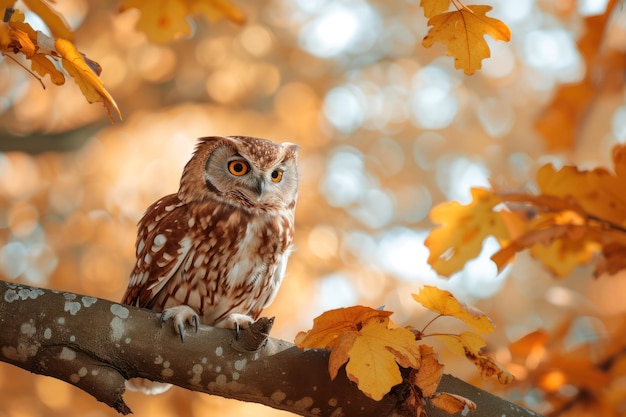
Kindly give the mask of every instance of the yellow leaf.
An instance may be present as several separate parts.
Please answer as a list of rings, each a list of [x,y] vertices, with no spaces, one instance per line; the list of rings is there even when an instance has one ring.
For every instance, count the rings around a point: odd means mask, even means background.
[[[307,332],[301,332],[295,337],[295,345],[302,349],[307,348],[317,348],[328,349],[332,347],[338,337],[348,331],[357,331],[369,320],[373,318],[385,318],[390,316],[392,312],[374,309],[363,306],[352,306],[354,307],[341,308],[328,311],[314,319],[313,328]]]
[[[420,5],[424,10],[424,15],[426,18],[430,18],[434,16],[442,13],[448,10],[450,5],[450,0],[421,0]]]
[[[430,251],[428,262],[440,275],[449,276],[462,269],[466,262],[479,255],[485,238],[489,236],[495,236],[501,243],[507,241],[512,237],[512,233],[522,228],[520,219],[509,215],[504,211],[493,211],[494,207],[501,203],[502,199],[490,190],[479,188],[471,188],[472,202],[465,206],[455,201],[441,204],[433,208],[430,213],[431,221],[440,225],[431,231],[425,242]]]
[[[104,87],[102,82],[86,63],[83,57],[71,42],[63,39],[56,39],[55,44],[56,50],[62,58],[62,66],[69,75],[73,77],[84,95],[90,103],[99,102],[103,103],[108,113],[110,119],[113,123],[112,111],[114,110],[121,120],[121,114],[114,100]]]
[[[61,15],[56,12],[48,5],[46,1],[40,0],[23,0],[27,7],[42,19],[49,29],[52,35],[56,38],[63,38],[72,41],[74,37],[73,33]]]
[[[410,382],[420,388],[423,397],[429,397],[435,393],[438,387],[440,381],[443,375],[443,365],[439,363],[437,355],[432,347],[424,345],[420,345],[421,361],[419,368],[412,370],[410,376]]]
[[[18,29],[10,30],[10,38],[17,43],[15,48],[18,49],[28,58],[32,57],[35,54],[36,48],[34,44],[26,32]],[[13,44],[15,42],[10,42]]]
[[[36,72],[43,77],[47,74],[50,76],[52,82],[56,85],[61,85],[65,83],[65,78],[63,74],[55,67],[54,63],[49,60],[46,55],[37,53],[30,57],[32,70]]]
[[[468,399],[459,395],[442,392],[433,396],[429,399],[432,404],[438,408],[450,414],[458,413],[464,411],[466,407],[471,411],[473,411],[477,408],[475,403]]]
[[[428,309],[442,315],[456,317],[464,322],[477,332],[485,334],[492,332],[495,328],[491,319],[482,312],[474,307],[468,305],[459,301],[448,291],[439,289],[433,286],[424,286],[418,294],[412,294],[414,299]]]
[[[431,47],[436,41],[448,45],[447,54],[455,57],[455,68],[463,70],[468,76],[482,67],[481,60],[490,57],[489,47],[484,38],[486,34],[496,40],[510,41],[510,30],[504,23],[497,19],[487,17],[486,13],[491,10],[490,6],[475,5],[464,7],[458,10],[436,15],[429,19],[428,24],[431,28],[422,42],[424,47]]]
[[[558,170],[549,164],[543,166],[537,173],[537,183],[542,194],[565,198],[572,198],[588,213],[620,225],[626,225],[624,213],[626,209],[626,197],[622,191],[626,186],[626,165],[621,154],[626,152],[626,146],[618,145],[613,149],[613,161],[617,175],[603,168],[597,168],[591,171],[587,170],[582,171],[573,166],[565,166]]]
[[[354,339],[354,343],[348,354],[350,359],[345,368],[349,379],[356,383],[360,390],[367,396],[377,401],[381,400],[394,386],[402,382],[402,377],[398,365],[405,367],[418,368],[420,364],[420,350],[411,331],[402,328],[394,329],[388,329],[388,318],[373,318],[368,321],[359,332],[359,336]]]
[[[479,355],[481,350],[486,344],[483,338],[477,334],[472,332],[467,331],[460,334],[441,334],[436,337],[454,352],[460,355],[465,356],[468,351],[473,354]]]
[[[137,24],[137,29],[145,33],[149,41],[155,43],[166,43],[181,37],[187,37],[191,35],[191,27],[187,19],[190,15],[201,14],[212,21],[223,17],[241,25],[245,20],[244,14],[227,0],[123,0],[120,7],[122,11],[132,8],[140,9],[141,16]]]
[[[557,277],[566,277],[578,266],[586,264],[591,261],[595,254],[601,251],[602,246],[597,242],[591,239],[587,239],[587,228],[583,226],[556,226],[550,229],[559,238],[547,245],[539,243],[532,246],[530,250],[531,255],[542,263],[551,273]],[[581,234],[576,238],[571,238],[574,233]]]

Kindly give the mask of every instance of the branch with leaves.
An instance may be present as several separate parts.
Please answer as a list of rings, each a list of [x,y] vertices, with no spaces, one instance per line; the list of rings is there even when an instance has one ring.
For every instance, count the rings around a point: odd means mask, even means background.
[[[557,170],[551,163],[541,167],[537,174],[538,194],[501,192],[493,189],[477,188],[472,189],[472,202],[466,205],[455,202],[442,203],[431,210],[431,219],[438,225],[426,239],[426,245],[430,250],[429,263],[441,275],[448,276],[462,269],[465,263],[480,253],[484,239],[493,235],[499,242],[502,248],[491,257],[500,271],[513,259],[515,254],[526,249],[556,277],[566,277],[578,266],[596,260],[595,275],[614,274],[626,268],[626,199],[624,192],[626,181],[626,145],[616,145],[613,150],[613,172],[603,168],[581,170],[575,166],[564,166]]]
[[[183,344],[170,326],[160,327],[158,315],[149,310],[135,308],[92,297],[31,287],[0,281],[0,360],[39,374],[52,376],[72,384],[124,414],[131,412],[123,399],[125,378],[140,377],[174,384],[187,389],[247,401],[256,402],[304,416],[415,416],[414,397],[415,388],[406,382],[396,385],[378,401],[368,396],[344,373],[339,372],[332,381],[328,372],[330,351],[323,349],[301,349],[288,342],[266,336],[236,339],[234,331],[201,326],[198,333],[188,333]],[[435,390],[473,402],[478,410],[488,410],[495,415],[536,416],[533,412],[521,408],[452,377],[444,375]],[[432,399],[423,411],[432,417],[447,416],[446,412],[434,406]],[[409,376],[413,372],[403,368],[400,373]],[[470,411],[466,415],[484,415]],[[256,335],[263,334],[264,324]]]
[[[31,25],[25,21],[25,16],[23,12],[14,8],[15,0],[0,0],[0,10],[3,16],[0,26],[0,53],[16,62],[32,74],[46,88],[41,79],[47,75],[55,85],[64,85],[66,76],[56,67],[55,62],[60,62],[66,74],[72,77],[80,88],[82,93],[90,103],[102,102],[106,109],[111,121],[113,121],[113,112],[121,120],[121,115],[120,111],[112,96],[108,93],[99,77],[102,68],[98,63],[88,58],[78,50],[72,42],[73,38],[73,33],[63,18],[59,15],[43,0],[28,0],[23,2],[40,17],[51,31],[52,36],[47,35],[41,31],[33,29]],[[32,72],[19,61],[18,56],[29,60]]]

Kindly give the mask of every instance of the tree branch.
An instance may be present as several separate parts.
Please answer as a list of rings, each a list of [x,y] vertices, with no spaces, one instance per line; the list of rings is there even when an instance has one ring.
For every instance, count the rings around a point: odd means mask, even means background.
[[[316,349],[302,351],[289,342],[258,335],[270,329],[272,323],[268,319],[235,340],[235,331],[201,326],[198,333],[188,332],[182,344],[170,325],[159,326],[159,316],[149,310],[131,307],[92,297],[31,287],[0,281],[0,360],[33,372],[54,377],[76,386],[125,415],[131,412],[123,400],[124,380],[133,377],[142,377],[157,381],[166,382],[188,389],[240,400],[260,403],[307,417],[402,416],[406,389],[401,384],[379,402],[368,399],[342,372],[331,382],[327,370],[329,352]],[[478,405],[477,412],[464,415],[494,415],[533,416],[537,415],[449,376],[444,376],[439,390],[466,396]],[[441,410],[430,409],[430,417],[449,416]]]

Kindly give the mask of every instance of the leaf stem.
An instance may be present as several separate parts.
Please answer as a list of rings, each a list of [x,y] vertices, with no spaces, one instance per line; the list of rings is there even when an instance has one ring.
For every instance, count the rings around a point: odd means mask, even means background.
[[[434,321],[443,316],[443,314],[439,314],[436,316],[427,323],[426,324],[420,331],[423,336],[424,332]]]
[[[3,52],[2,51],[1,55],[12,60],[17,64],[20,66],[38,80],[44,90],[46,89],[46,87],[41,78],[39,77],[33,72],[24,65],[21,63],[14,57]]]

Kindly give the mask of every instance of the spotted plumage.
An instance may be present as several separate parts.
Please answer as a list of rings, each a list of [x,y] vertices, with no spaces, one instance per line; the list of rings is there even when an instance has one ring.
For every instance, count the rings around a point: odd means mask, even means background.
[[[136,263],[132,272],[129,285],[121,302],[164,312],[162,317],[174,320],[177,332],[186,324],[198,320],[203,324],[224,327],[247,327],[274,298],[283,278],[293,239],[294,215],[298,186],[297,145],[288,143],[278,144],[262,139],[247,137],[207,137],[200,140],[191,159],[184,168],[178,193],[165,196],[150,206],[139,223],[136,250]]]

